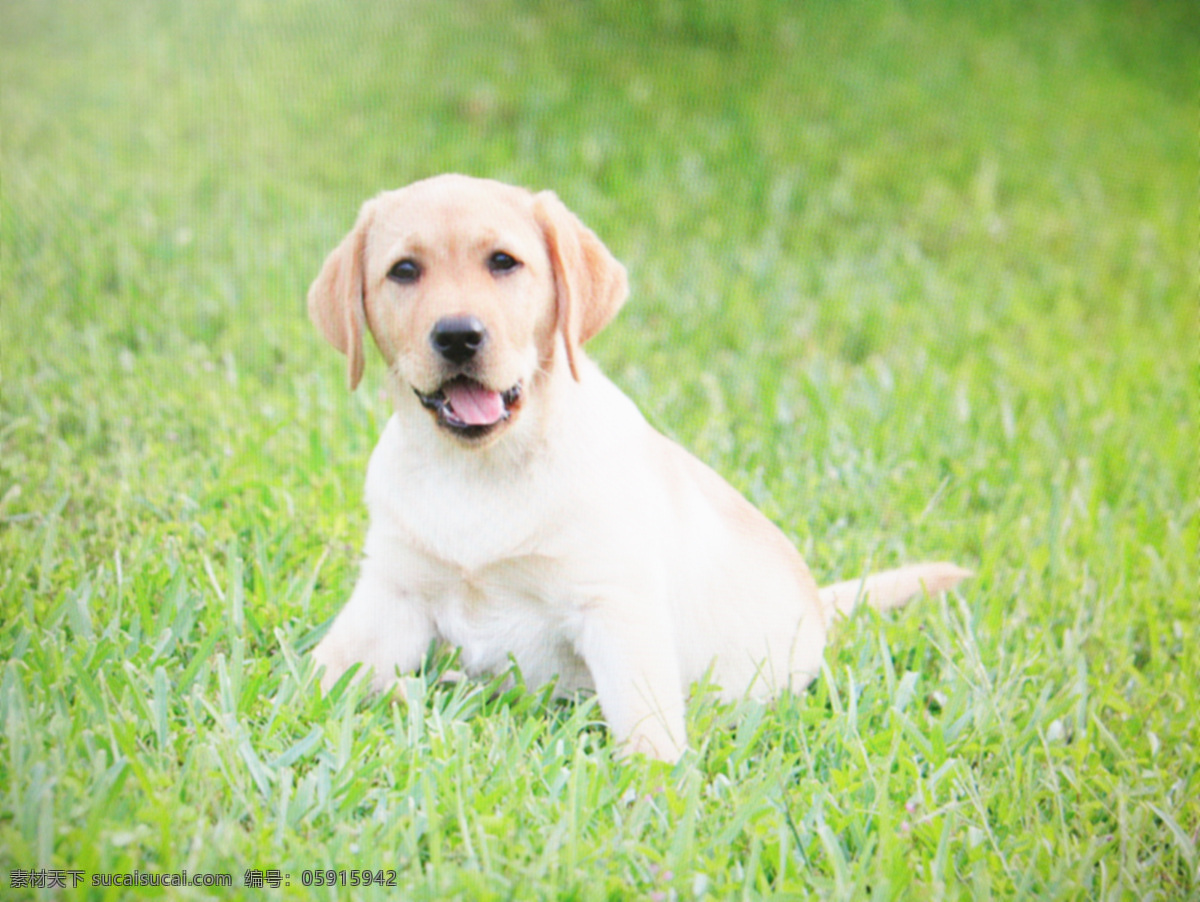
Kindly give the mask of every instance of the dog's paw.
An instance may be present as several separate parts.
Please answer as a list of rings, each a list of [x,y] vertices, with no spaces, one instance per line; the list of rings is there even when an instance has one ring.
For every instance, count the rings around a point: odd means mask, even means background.
[[[360,662],[358,657],[345,651],[338,643],[327,636],[310,652],[315,666],[320,675],[320,685],[323,694],[328,694],[347,671]],[[367,668],[364,666],[355,677],[356,680],[363,677]]]
[[[678,737],[656,719],[650,719],[636,727],[621,743],[618,750],[618,757],[642,755],[653,760],[674,764],[681,758],[687,748],[686,740],[681,731]]]

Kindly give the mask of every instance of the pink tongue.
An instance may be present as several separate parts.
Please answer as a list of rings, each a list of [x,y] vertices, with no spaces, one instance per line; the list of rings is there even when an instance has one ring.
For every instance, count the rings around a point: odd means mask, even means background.
[[[446,385],[443,390],[455,416],[468,425],[490,425],[499,421],[504,416],[504,405],[500,393],[486,389],[476,382],[463,380]]]

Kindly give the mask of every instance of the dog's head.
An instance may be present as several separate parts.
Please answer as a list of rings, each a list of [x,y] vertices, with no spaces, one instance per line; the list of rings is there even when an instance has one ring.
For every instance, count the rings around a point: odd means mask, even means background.
[[[309,315],[327,339],[348,358],[349,388],[356,388],[364,371],[363,332],[369,329],[398,388],[410,389],[443,431],[473,446],[491,443],[511,427],[528,397],[557,365],[560,348],[572,376],[577,379],[580,347],[613,317],[628,295],[625,271],[595,235],[550,192],[534,193],[498,182],[445,174],[378,196],[364,205],[353,229],[328,258],[308,294]]]

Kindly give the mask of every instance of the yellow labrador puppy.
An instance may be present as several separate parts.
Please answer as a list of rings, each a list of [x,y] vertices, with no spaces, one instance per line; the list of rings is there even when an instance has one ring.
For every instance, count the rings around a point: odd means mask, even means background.
[[[348,602],[313,653],[327,688],[357,663],[380,690],[417,665],[433,639],[461,648],[461,664],[471,675],[504,671],[513,657],[530,685],[556,679],[559,692],[593,689],[621,750],[675,761],[686,746],[684,712],[689,685],[709,671],[726,696],[764,698],[806,686],[819,672],[827,632],[836,611],[848,612],[862,596],[880,609],[953,586],[969,573],[949,564],[916,565],[819,590],[798,553],[780,531],[711,469],[650,427],[633,403],[587,358],[580,347],[610,321],[627,297],[626,273],[602,243],[550,192],[537,193],[487,180],[445,174],[381,195],[365,204],[352,231],[329,256],[308,294],[309,313],[320,331],[348,360],[348,386],[357,387],[364,368],[363,336],[369,331],[386,362],[393,413],[369,462],[365,493],[371,519],[359,579]]]

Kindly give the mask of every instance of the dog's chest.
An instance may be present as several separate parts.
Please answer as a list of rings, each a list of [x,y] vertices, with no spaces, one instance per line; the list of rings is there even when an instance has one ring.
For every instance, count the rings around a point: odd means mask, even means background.
[[[552,538],[556,508],[560,507],[543,470],[535,466],[505,467],[462,455],[446,455],[405,433],[393,416],[373,454],[368,470],[366,494],[373,522],[400,540],[460,573],[477,575],[482,582],[487,568],[540,553],[547,535]]]
[[[430,561],[424,595],[440,639],[460,649],[460,664],[472,675],[501,673],[515,660],[528,684],[537,685],[557,677],[562,691],[591,687],[591,681],[574,648],[581,622],[576,608],[571,602],[569,588],[559,585],[553,562],[535,555],[500,562],[471,573]]]
[[[529,686],[557,678],[560,691],[591,687],[591,680],[575,649],[582,629],[582,612],[594,593],[589,591],[605,543],[579,538],[578,467],[566,472],[551,459],[524,461],[520,466],[497,467],[480,460],[433,454],[420,434],[402,430],[398,416],[389,423],[372,458],[367,477],[367,495],[372,522],[366,548],[368,556],[386,562],[393,584],[406,594],[417,596],[428,611],[440,639],[461,649],[461,666],[472,674],[503,672],[514,659]]]

